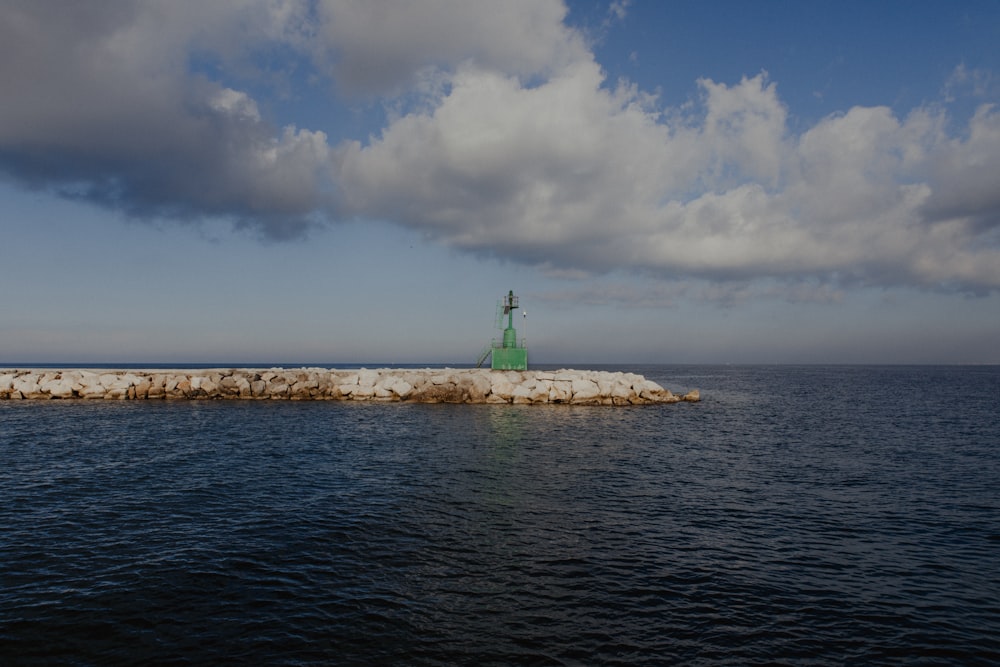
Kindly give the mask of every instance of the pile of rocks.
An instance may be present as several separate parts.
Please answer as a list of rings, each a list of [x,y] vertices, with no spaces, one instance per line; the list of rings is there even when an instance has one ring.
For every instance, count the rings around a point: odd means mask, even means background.
[[[262,369],[156,370],[56,370],[52,369],[0,370],[0,399],[250,399],[403,401],[433,403],[486,403],[618,405],[665,403],[701,400],[697,390],[678,396],[640,375],[617,372],[570,370],[548,371],[497,371],[485,369],[372,369],[337,370],[314,368],[286,369]]]

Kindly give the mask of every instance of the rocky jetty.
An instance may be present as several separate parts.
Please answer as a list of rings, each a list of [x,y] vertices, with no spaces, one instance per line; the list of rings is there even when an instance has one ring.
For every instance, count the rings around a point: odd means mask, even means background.
[[[150,370],[48,369],[0,369],[0,399],[97,399],[122,400],[151,399],[238,399],[396,401],[431,403],[481,403],[615,405],[659,404],[701,400],[698,391],[677,395],[640,375],[628,373],[578,370],[539,371],[500,371],[485,369],[359,369],[343,370],[312,368],[286,369],[262,369]]]

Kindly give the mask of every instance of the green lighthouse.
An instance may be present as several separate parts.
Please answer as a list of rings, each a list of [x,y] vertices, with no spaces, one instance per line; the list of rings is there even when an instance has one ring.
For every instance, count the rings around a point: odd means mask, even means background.
[[[513,325],[513,311],[519,308],[518,298],[511,289],[507,295],[503,297],[502,304],[498,303],[497,314],[497,328],[502,327],[505,314],[507,321],[503,333],[502,340],[494,339],[478,358],[477,367],[481,366],[487,355],[491,355],[491,368],[505,370],[527,370],[527,350],[523,339],[519,343],[517,339],[517,332]]]

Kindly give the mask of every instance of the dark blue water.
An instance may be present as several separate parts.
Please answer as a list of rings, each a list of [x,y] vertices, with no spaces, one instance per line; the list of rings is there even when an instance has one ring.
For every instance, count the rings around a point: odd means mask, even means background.
[[[676,391],[701,388],[703,403],[629,408],[260,402],[0,402],[0,664],[557,665],[764,664],[1000,664],[1000,367],[628,367]]]

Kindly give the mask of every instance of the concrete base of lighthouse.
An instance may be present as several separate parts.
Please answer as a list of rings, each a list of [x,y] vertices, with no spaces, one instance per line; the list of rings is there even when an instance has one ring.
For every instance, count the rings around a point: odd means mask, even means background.
[[[497,370],[527,370],[527,349],[523,347],[502,347],[492,349],[492,357],[491,368]]]

